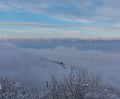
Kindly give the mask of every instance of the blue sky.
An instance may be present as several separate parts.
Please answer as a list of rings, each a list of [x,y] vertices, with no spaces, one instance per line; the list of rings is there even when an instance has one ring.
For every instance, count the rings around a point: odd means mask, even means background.
[[[41,39],[48,38],[46,39],[59,38],[68,38],[87,39],[119,39],[120,37],[120,8],[120,0],[0,0],[0,39]]]

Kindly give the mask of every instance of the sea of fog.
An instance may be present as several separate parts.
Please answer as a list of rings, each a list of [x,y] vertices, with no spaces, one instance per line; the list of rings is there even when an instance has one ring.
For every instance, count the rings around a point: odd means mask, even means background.
[[[105,82],[112,84],[114,86],[120,87],[120,76],[119,78],[120,72],[120,52],[118,51],[109,52],[100,50],[81,50],[74,47],[63,47],[59,46],[54,48],[44,48],[40,49],[36,48],[23,48],[19,47],[12,43],[8,42],[1,42],[0,45],[0,76],[5,77],[7,77],[16,81],[18,81],[22,82],[27,85],[34,86],[40,86],[46,82],[44,81],[49,81],[51,77],[51,76],[55,75],[56,77],[61,79],[62,78],[67,74],[69,73],[70,67],[74,65],[75,67],[80,69],[81,70],[85,70],[89,72],[90,73],[100,74],[103,78]],[[66,68],[64,68],[60,65],[53,62],[54,61],[64,62]]]

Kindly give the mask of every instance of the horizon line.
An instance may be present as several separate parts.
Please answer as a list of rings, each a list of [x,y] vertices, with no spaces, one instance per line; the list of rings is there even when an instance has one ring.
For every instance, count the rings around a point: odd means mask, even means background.
[[[74,40],[72,41],[77,40],[93,41],[98,41],[96,40],[100,41],[98,40],[109,41],[116,40],[120,40],[120,38],[106,38],[108,39],[104,38],[106,39],[102,38],[84,38],[86,39],[78,38],[0,38],[0,41],[7,41],[12,40],[10,41],[14,40],[18,41],[27,40],[34,41],[43,40],[47,41],[54,40],[72,40],[70,41]]]

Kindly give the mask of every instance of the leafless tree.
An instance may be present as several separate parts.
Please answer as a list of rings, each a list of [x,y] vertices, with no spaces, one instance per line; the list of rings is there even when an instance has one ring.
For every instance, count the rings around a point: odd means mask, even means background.
[[[44,98],[47,99],[117,99],[115,98],[119,96],[118,95],[117,92],[119,91],[118,89],[116,93],[116,89],[112,87],[109,85],[105,84],[101,77],[99,76],[91,75],[84,71],[82,71],[76,72],[76,69],[74,72],[74,70],[72,67],[70,75],[66,77],[64,77],[64,80],[60,81],[55,78],[53,75],[52,80],[52,81],[48,86],[48,83],[45,91],[46,93],[47,91],[47,93]]]
[[[62,78],[64,79],[60,80],[59,80],[53,76],[51,82],[50,81],[46,81],[46,86],[44,89],[44,90],[37,88],[27,88],[20,83],[16,82],[13,81],[5,78],[0,78],[0,99],[120,99],[120,90],[117,88],[112,87],[111,85],[105,84],[101,77],[99,76],[91,75],[89,74],[85,71],[79,71],[72,68],[70,74]]]

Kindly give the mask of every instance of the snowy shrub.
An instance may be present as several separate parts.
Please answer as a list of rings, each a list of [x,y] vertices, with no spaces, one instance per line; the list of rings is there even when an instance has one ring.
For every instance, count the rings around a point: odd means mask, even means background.
[[[52,75],[52,80],[48,82],[47,80],[46,85],[46,87],[42,90],[38,88],[27,88],[23,86],[23,84],[11,81],[11,80],[4,78],[0,78],[0,99],[120,99],[120,90],[112,87],[112,86],[105,84],[103,80],[102,80],[100,76],[90,75],[86,72],[85,71],[81,72],[77,72],[73,69],[71,69],[71,71],[70,75],[66,76],[65,76],[63,80],[58,80],[53,76]]]
[[[69,77],[65,77],[64,80],[60,81],[58,80],[54,77],[52,77],[52,81],[49,85],[47,82],[47,88],[46,86],[45,94],[43,99],[117,99],[118,96],[120,91],[116,89],[111,87],[110,85],[106,85],[101,78],[102,77],[91,75],[90,75],[86,72],[77,72],[72,69],[70,74]]]
[[[16,83],[12,81],[5,78],[0,78],[0,99],[40,99],[40,93],[38,94],[37,88],[36,90],[34,89],[25,88],[21,83]]]

